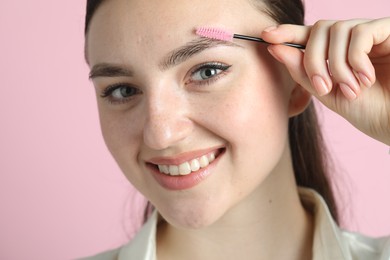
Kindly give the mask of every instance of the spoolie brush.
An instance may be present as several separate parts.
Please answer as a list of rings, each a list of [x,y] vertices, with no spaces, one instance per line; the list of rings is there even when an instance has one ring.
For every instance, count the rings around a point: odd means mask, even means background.
[[[232,42],[234,38],[239,39],[270,44],[262,39],[262,38],[244,35],[231,33],[231,32],[218,28],[204,27],[198,27],[195,32],[197,35],[202,37],[219,40],[225,41]],[[303,45],[291,43],[281,43],[284,45],[300,49],[305,49],[305,46]]]

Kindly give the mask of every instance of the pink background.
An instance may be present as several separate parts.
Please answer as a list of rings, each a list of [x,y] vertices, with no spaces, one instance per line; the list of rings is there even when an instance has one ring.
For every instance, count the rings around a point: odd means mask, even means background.
[[[1,0],[0,7],[0,204],[0,259],[14,260],[25,259],[73,259],[118,246],[127,241],[134,231],[128,220],[135,214],[130,210],[135,202],[133,191],[122,175],[104,146],[100,132],[93,88],[87,78],[88,69],[83,60],[83,30],[85,1],[75,0],[59,1],[47,0],[21,1]],[[376,236],[390,234],[390,156],[388,147],[373,140],[356,131],[343,120],[322,108],[323,127],[336,163],[337,173],[340,185],[344,226],[349,229]],[[320,19],[343,19],[355,17],[371,18],[389,15],[390,5],[388,0],[357,1],[353,0],[307,0],[307,23]]]

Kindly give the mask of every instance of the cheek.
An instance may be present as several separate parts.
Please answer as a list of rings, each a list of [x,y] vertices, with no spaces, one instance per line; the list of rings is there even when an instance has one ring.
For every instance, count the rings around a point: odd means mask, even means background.
[[[245,81],[241,82],[236,94],[241,97],[235,101],[235,109],[238,113],[232,115],[236,123],[237,128],[241,126],[242,132],[253,140],[247,140],[252,143],[256,140],[264,142],[274,142],[279,140],[284,136],[287,131],[288,117],[288,99],[288,87],[281,76],[280,69],[276,67],[275,63],[263,58],[255,61],[253,67],[245,77]]]
[[[284,150],[288,141],[288,91],[283,82],[269,72],[265,72],[260,75],[254,74],[243,74],[239,76],[240,80],[236,80],[230,90],[222,95],[216,95],[209,100],[209,105],[197,106],[202,107],[203,125],[216,135],[222,138],[230,146],[230,150],[229,166],[226,170],[228,171],[246,173],[242,175],[232,174],[231,183],[237,195],[244,196],[249,191],[256,187],[280,162]]]
[[[99,115],[103,138],[108,149],[126,176],[128,172],[135,172],[135,166],[137,165],[138,151],[142,139],[140,133],[139,124],[130,116],[125,112],[117,112],[111,111],[102,107],[99,107]]]
[[[242,160],[247,161],[258,162],[264,158],[270,158],[272,155],[279,156],[285,144],[287,136],[288,118],[287,107],[282,95],[277,91],[269,90],[270,86],[258,84],[260,86],[252,86],[257,91],[242,91],[239,99],[232,100],[224,106],[221,112],[225,116],[221,117],[227,122],[223,123],[228,126],[224,134],[230,140],[233,147],[234,156]]]
[[[101,127],[104,140],[107,147],[122,172],[129,182],[139,191],[143,194],[148,197],[148,191],[153,190],[149,186],[150,180],[145,179],[145,175],[140,167],[139,154],[142,143],[142,130],[141,125],[133,115],[125,112],[121,113],[105,111],[99,110]]]
[[[288,120],[288,96],[285,84],[272,75],[274,74],[264,70],[261,75],[251,74],[241,74],[238,79],[233,81],[227,91],[222,94],[218,93],[210,96],[207,100],[203,100],[202,105],[197,104],[197,110],[202,109],[198,120],[208,120],[204,124],[208,125],[214,133],[220,133],[222,137],[231,140],[239,139],[250,143],[259,138],[263,139],[268,138],[275,139],[286,133]]]

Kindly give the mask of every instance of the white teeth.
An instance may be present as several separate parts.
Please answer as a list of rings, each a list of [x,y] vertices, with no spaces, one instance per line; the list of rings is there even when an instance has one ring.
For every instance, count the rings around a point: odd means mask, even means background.
[[[161,172],[167,174],[169,174],[169,167],[165,165],[159,165],[158,167],[160,171]]]
[[[179,171],[180,175],[187,175],[191,173],[191,168],[189,163],[188,162],[181,164],[179,167]]]
[[[194,171],[198,171],[200,169],[200,165],[199,160],[195,159],[191,161],[191,170]]]
[[[214,161],[215,159],[215,155],[216,154],[212,153],[207,156],[207,157],[210,163]]]
[[[209,165],[209,161],[207,157],[208,156],[202,156],[199,161],[200,163],[200,167],[203,168],[207,167]]]
[[[179,167],[175,165],[170,165],[169,168],[169,174],[175,176],[179,175]]]
[[[202,168],[206,168],[209,164],[215,160],[215,153],[210,153],[210,154],[199,157],[201,158],[194,159],[189,162],[186,162],[179,165],[180,166],[174,165],[158,165],[158,168],[160,172],[165,174],[174,176],[183,175],[188,175],[192,172],[195,172]]]

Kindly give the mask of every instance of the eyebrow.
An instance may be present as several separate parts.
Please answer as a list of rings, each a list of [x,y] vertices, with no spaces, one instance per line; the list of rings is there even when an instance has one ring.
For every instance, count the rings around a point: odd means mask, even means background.
[[[232,42],[215,39],[204,38],[200,38],[189,42],[186,44],[170,52],[159,64],[159,68],[163,71],[173,67],[187,60],[193,56],[205,50],[216,47],[220,46],[243,47],[237,44]],[[131,77],[135,74],[131,69],[119,65],[107,63],[100,63],[93,66],[89,74],[89,78],[92,79],[99,77]]]
[[[100,63],[93,66],[89,74],[89,78],[92,79],[100,77],[129,77],[133,76],[133,74],[132,70],[125,68],[115,64],[105,63]]]

